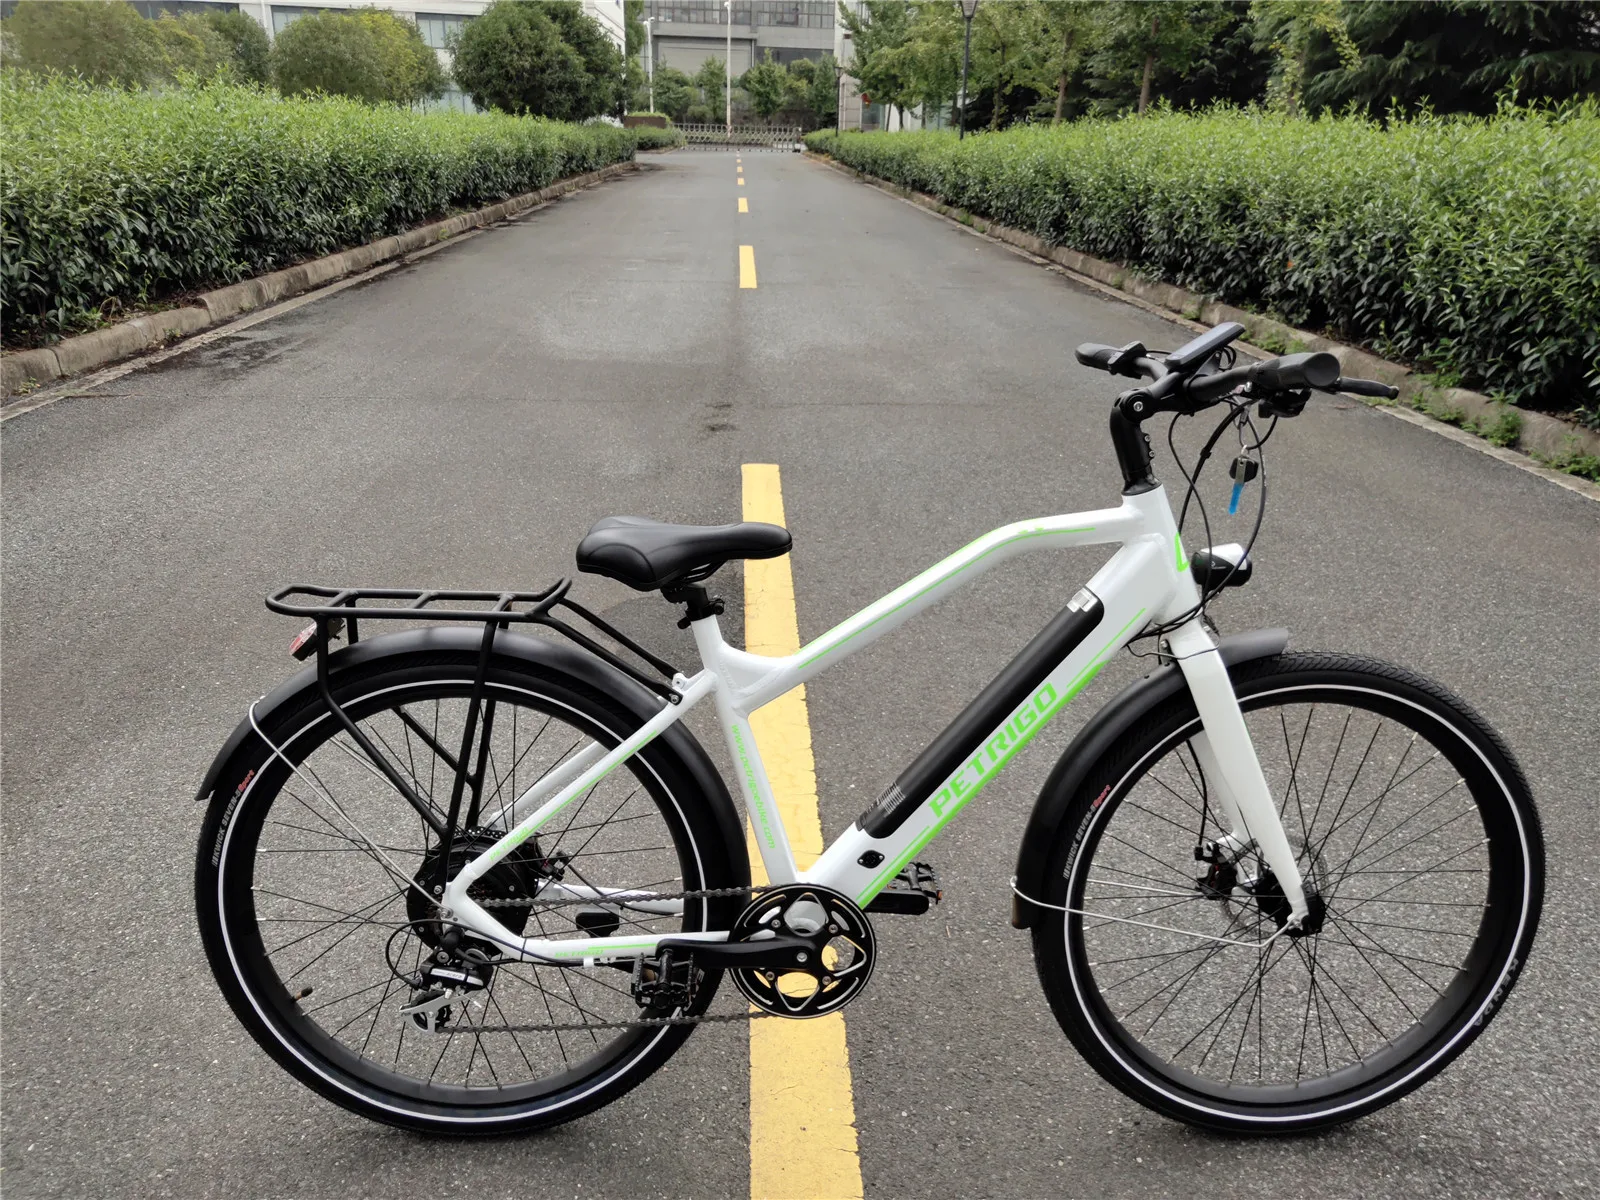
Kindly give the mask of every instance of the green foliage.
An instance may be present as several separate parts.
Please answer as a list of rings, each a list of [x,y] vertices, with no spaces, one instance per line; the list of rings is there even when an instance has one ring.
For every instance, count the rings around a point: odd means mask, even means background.
[[[575,0],[499,0],[466,26],[455,49],[454,72],[458,83],[480,108],[575,121],[617,111],[625,97],[623,62],[614,44]]]
[[[242,12],[218,9],[204,14],[203,18],[231,49],[233,71],[240,82],[266,84],[271,80],[270,54],[272,44],[261,25]]]
[[[1600,399],[1600,111],[1593,103],[1560,112],[1506,109],[1491,119],[1426,117],[1385,127],[1359,118],[1295,118],[1253,110],[1192,115],[1157,111],[1137,120],[1087,121],[1050,129],[1019,128],[958,143],[951,133],[811,135],[807,143],[858,169],[940,197],[951,204],[1201,293],[1280,314],[1286,322],[1380,345],[1386,352],[1457,372],[1465,384],[1525,406],[1567,411]]]
[[[655,73],[654,85],[655,109],[666,115],[676,123],[684,123],[689,107],[697,102],[698,94],[690,77],[679,69],[668,67],[659,67]],[[641,89],[634,98],[641,109],[648,103],[648,93]]]
[[[711,115],[710,120],[719,123],[724,121],[726,113],[726,63],[724,58],[708,57],[693,78],[693,82],[700,90],[702,104]]]
[[[79,76],[96,83],[135,87],[155,85],[189,74],[206,80],[236,67],[233,45],[206,16],[163,17],[154,21],[143,19],[130,4],[100,0],[22,0],[3,27],[6,65],[37,72],[55,71]]]
[[[0,227],[0,295],[8,343],[26,343],[91,326],[105,309],[149,303],[204,287],[221,285],[395,233],[450,211],[492,203],[632,156],[635,132],[604,124],[576,126],[501,114],[425,113],[337,98],[284,98],[256,89],[228,85],[131,93],[70,80],[7,73],[0,80]]]
[[[666,149],[685,144],[686,139],[682,132],[674,128],[663,128],[648,126],[637,126],[628,131],[633,134],[637,149],[652,150]]]
[[[787,96],[788,75],[783,67],[774,62],[769,48],[762,62],[751,67],[741,78],[740,85],[746,92],[757,115],[764,121],[769,122],[774,114],[784,106]]]
[[[1600,96],[1600,23],[1593,4],[1545,0],[1430,0],[1419,3],[1391,3],[1386,0],[1348,0],[1343,6],[1345,23],[1360,55],[1358,64],[1344,69],[1327,46],[1313,45],[1305,94],[1308,106],[1342,109],[1352,103],[1378,117],[1394,106],[1411,114],[1428,107],[1437,112],[1494,113],[1501,91],[1513,87],[1522,101]]]
[[[411,104],[441,96],[448,82],[433,51],[425,44],[415,24],[384,10],[367,9],[343,12],[320,11],[301,16],[278,34],[271,55],[273,75],[280,91],[288,96],[316,92],[345,96],[373,103]]]

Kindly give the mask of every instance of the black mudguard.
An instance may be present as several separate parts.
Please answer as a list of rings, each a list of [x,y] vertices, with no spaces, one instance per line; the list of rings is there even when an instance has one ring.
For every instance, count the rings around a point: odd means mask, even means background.
[[[1039,896],[1045,893],[1046,859],[1068,807],[1094,765],[1146,714],[1185,689],[1185,682],[1177,664],[1166,664],[1124,689],[1082,728],[1052,770],[1033,809],[1021,843],[1016,871],[1016,888],[1026,896]],[[1289,631],[1280,628],[1250,631],[1222,638],[1217,645],[1225,663],[1231,666],[1280,654],[1288,645]],[[1029,928],[1039,911],[1038,906],[1014,899],[1012,925],[1017,928]]]
[[[643,723],[661,711],[664,700],[594,655],[565,643],[502,630],[496,634],[493,653],[496,666],[528,665],[549,674],[563,675],[614,700]],[[721,776],[694,735],[681,723],[669,727],[652,745],[678,757],[712,811],[719,833],[735,859],[740,884],[749,883],[749,867],[743,822]],[[341,674],[379,660],[438,650],[478,653],[483,635],[477,627],[431,627],[382,635],[338,650],[330,656],[330,684],[337,694]],[[314,664],[303,669],[257,703],[256,720],[265,727],[278,707],[294,703],[318,689]],[[254,733],[248,715],[229,736],[209,768],[196,797],[208,801],[228,762]]]

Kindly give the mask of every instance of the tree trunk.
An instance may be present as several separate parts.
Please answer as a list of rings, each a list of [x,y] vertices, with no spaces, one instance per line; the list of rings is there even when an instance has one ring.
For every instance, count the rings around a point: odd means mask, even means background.
[[[1003,91],[1000,81],[1004,78],[1006,57],[1004,44],[1001,42],[999,70],[996,77],[996,84],[990,126],[990,132],[996,132],[1000,129],[1001,103]]]
[[[1073,31],[1069,28],[1064,35],[1063,50],[1063,64],[1058,83],[1058,90],[1054,115],[1052,125],[1059,125],[1063,119],[1066,100],[1068,92],[1069,79],[1067,67],[1067,61],[1071,51],[1073,39]]]
[[[1155,59],[1154,43],[1159,33],[1159,16],[1152,16],[1151,25],[1152,48],[1147,54],[1143,69],[1140,96],[1137,109],[1138,115],[1144,115],[1148,107]]]

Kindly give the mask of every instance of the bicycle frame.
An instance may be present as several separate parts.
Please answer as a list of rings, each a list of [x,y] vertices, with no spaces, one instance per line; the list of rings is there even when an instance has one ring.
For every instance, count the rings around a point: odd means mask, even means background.
[[[499,815],[512,825],[508,833],[470,862],[447,884],[441,904],[453,920],[518,957],[535,961],[604,962],[650,955],[661,939],[726,941],[726,931],[573,939],[522,938],[511,932],[468,896],[468,887],[504,856],[707,697],[713,698],[767,875],[773,884],[800,882],[832,888],[865,907],[1110,659],[1149,624],[1176,621],[1200,601],[1163,487],[1124,496],[1121,507],[1017,522],[987,533],[787,657],[763,657],[727,645],[714,615],[690,623],[703,666],[698,673],[673,680],[680,697],[611,750],[593,742],[522,794]],[[1117,552],[1063,610],[919,757],[867,812],[833,841],[809,871],[798,870],[751,727],[749,714],[863,648],[996,565],[1021,554],[1095,544],[1118,544]],[[1230,834],[1223,840],[1236,852],[1255,844],[1281,884],[1297,921],[1307,912],[1302,880],[1216,646],[1195,616],[1167,635],[1204,727],[1192,743]],[[681,912],[681,901],[654,900],[646,893],[560,885],[559,893],[663,913]]]

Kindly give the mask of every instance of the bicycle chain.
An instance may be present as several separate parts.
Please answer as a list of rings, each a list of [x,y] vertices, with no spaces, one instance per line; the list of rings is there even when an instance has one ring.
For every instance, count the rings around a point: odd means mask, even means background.
[[[590,1032],[602,1030],[626,1030],[702,1024],[735,1023],[779,1015],[753,1009],[744,1013],[649,1018],[643,1017],[630,1021],[554,1024],[457,1025],[450,1028],[450,1032],[475,1034],[506,1032]],[[677,893],[651,894],[651,901],[753,897],[774,889],[768,885],[743,887],[691,890]],[[602,902],[592,898],[545,900],[529,898],[486,899],[477,901],[482,908],[513,908],[543,905],[552,907],[563,906],[592,905]]]

